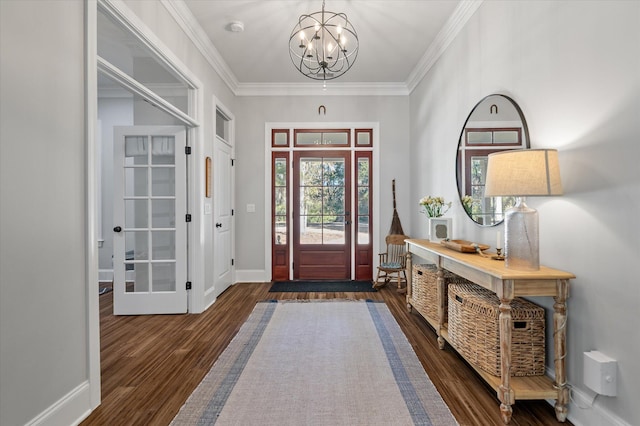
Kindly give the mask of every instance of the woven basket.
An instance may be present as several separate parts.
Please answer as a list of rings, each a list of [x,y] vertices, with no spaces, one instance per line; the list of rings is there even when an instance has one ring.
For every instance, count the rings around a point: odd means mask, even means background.
[[[448,334],[451,345],[466,359],[485,372],[497,376],[501,375],[499,327],[499,299],[494,293],[474,284],[451,284],[448,293],[448,307],[449,313]],[[545,374],[545,312],[543,308],[520,298],[514,298],[511,303],[512,328],[511,357],[511,376],[532,376]]]
[[[437,267],[433,264],[417,264],[413,266],[411,297],[413,306],[422,314],[436,321],[438,317],[437,284]],[[470,283],[469,281],[447,270],[443,270],[445,282],[445,296],[447,293],[447,285],[451,283]],[[444,322],[448,322],[447,305],[445,302]]]

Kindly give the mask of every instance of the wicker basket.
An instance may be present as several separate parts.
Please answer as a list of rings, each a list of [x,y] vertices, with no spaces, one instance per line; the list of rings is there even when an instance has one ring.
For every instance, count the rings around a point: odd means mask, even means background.
[[[437,267],[433,264],[415,264],[413,268],[411,293],[412,305],[422,314],[436,321],[438,317],[437,284]],[[446,286],[450,283],[470,283],[469,281],[447,270],[443,270],[445,282],[445,298],[447,293]],[[447,305],[445,302],[444,322],[447,323]]]
[[[485,372],[497,376],[501,375],[499,327],[499,299],[494,293],[474,284],[453,284],[449,286],[448,297],[449,320],[448,327],[449,342],[463,357]],[[512,328],[511,357],[511,376],[532,376],[545,374],[545,313],[543,308],[520,298],[514,298],[511,303]]]

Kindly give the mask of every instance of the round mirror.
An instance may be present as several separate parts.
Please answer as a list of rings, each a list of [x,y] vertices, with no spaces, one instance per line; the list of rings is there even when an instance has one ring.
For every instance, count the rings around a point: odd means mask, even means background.
[[[484,189],[488,157],[489,154],[505,150],[529,148],[529,136],[526,121],[519,106],[510,98],[504,95],[494,94],[483,98],[471,111],[462,129],[459,139],[457,157],[457,185],[461,202],[468,216],[476,223],[482,226],[491,226],[499,224],[503,221],[506,210],[515,205],[515,197],[484,197]]]

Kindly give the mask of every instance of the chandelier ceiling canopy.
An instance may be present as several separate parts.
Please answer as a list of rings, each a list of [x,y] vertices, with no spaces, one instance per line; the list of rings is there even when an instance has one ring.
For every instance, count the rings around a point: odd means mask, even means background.
[[[346,73],[353,65],[357,57],[359,46],[358,36],[353,26],[344,13],[336,13],[325,10],[325,4],[323,0],[322,11],[301,15],[290,36],[289,45],[290,56],[295,67],[304,75],[312,79],[325,81],[335,79]]]

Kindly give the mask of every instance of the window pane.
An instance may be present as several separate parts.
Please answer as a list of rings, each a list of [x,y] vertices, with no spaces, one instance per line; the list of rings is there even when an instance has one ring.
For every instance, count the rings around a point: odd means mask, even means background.
[[[345,217],[343,216],[338,216],[335,220],[331,220],[327,221],[323,224],[323,229],[322,244],[345,244],[345,223],[344,225]]]
[[[348,132],[326,132],[322,134],[322,145],[348,145]]]
[[[300,244],[322,244],[322,227],[321,216],[300,216]]]
[[[132,168],[128,167],[124,169],[124,193],[125,197],[139,197],[148,195],[147,178],[147,167],[142,168],[138,167]]]
[[[171,199],[164,199],[162,200],[152,200],[152,228],[175,228],[175,200]]]
[[[320,215],[322,212],[322,188],[318,187],[308,187],[306,188],[300,188],[300,191],[302,191],[302,196],[300,208],[300,215]]]
[[[519,143],[518,131],[495,131],[494,134],[494,143],[499,144],[514,144]]]
[[[369,216],[358,216],[358,227],[357,240],[357,244],[365,245],[369,244],[370,240],[369,229]]]
[[[175,231],[152,231],[152,260],[175,260]]]
[[[358,215],[369,215],[369,187],[359,187],[358,190]]]
[[[369,158],[358,158],[358,172],[357,177],[358,181],[357,186],[369,186]]]
[[[229,119],[218,110],[216,110],[216,136],[217,136],[226,141],[228,141],[228,137],[229,131],[228,132],[229,125]]]
[[[467,141],[469,145],[476,144],[492,144],[492,131],[471,131],[467,133]]]
[[[303,146],[316,145],[349,146],[349,132],[345,131],[335,132],[301,132],[295,133],[296,145]]]
[[[275,242],[279,245],[283,245],[287,244],[287,227],[286,216],[275,216]]]
[[[148,141],[146,136],[125,136],[125,165],[144,165],[148,164]]]
[[[331,216],[344,215],[344,208],[345,204],[344,195],[344,187],[326,187],[323,191],[323,214],[328,217],[325,217],[325,220],[331,220]]]
[[[287,162],[285,158],[277,158],[275,161],[275,186],[287,186]]]
[[[310,186],[314,185],[318,186],[322,184],[322,159],[302,159],[300,162],[300,186]]]
[[[129,293],[138,292],[149,292],[149,263],[137,263],[135,264],[128,264],[126,268],[126,279],[125,292]]]
[[[322,134],[317,132],[315,133],[309,133],[306,132],[302,133],[296,133],[296,145],[318,145],[322,144]]]
[[[152,164],[171,164],[171,165],[175,163],[175,138],[172,136],[152,136]]]
[[[274,132],[273,135],[273,142],[272,142],[274,146],[288,146],[288,131],[284,132],[285,131],[281,132]]]
[[[152,196],[171,196],[175,195],[175,167],[155,167],[151,169],[152,179]]]
[[[189,87],[181,76],[164,63],[149,47],[130,31],[124,28],[121,24],[114,21],[98,8],[97,19],[97,52],[100,57],[106,60],[126,74],[148,88],[183,112],[187,114]],[[150,108],[155,108],[143,102],[141,106],[146,105]]]
[[[275,215],[285,215],[287,214],[286,191],[286,187],[275,188]]]
[[[344,160],[340,159],[335,160],[329,159],[324,159],[323,164],[323,186],[345,186],[345,164]]]
[[[152,290],[153,292],[172,291],[176,291],[176,280],[175,263],[152,263],[152,275],[153,279]]]
[[[125,214],[125,228],[148,228],[148,200],[124,200]]]
[[[355,134],[357,135],[356,144],[359,146],[369,146],[372,144],[371,137],[371,133],[367,131],[359,131]]]
[[[149,260],[148,231],[125,231],[125,260]]]

